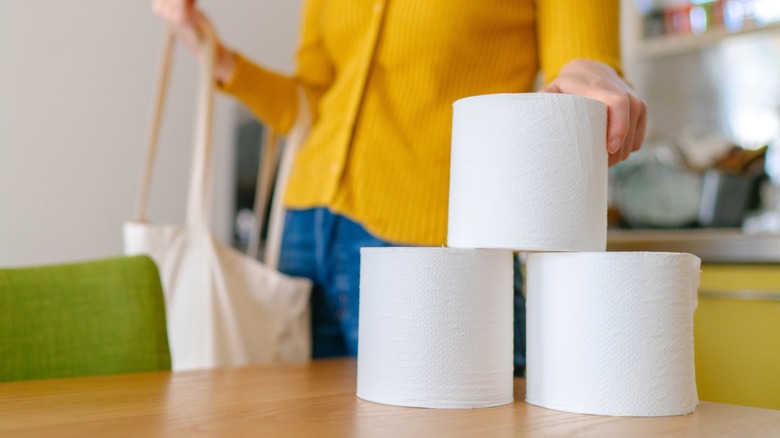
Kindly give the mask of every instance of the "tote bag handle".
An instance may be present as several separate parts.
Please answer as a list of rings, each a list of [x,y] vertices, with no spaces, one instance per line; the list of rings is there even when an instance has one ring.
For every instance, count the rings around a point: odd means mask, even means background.
[[[267,266],[278,269],[286,209],[283,203],[284,190],[290,177],[295,157],[298,151],[303,145],[308,135],[313,122],[312,112],[310,108],[308,99],[302,88],[298,86],[297,90],[298,104],[298,110],[295,123],[288,133],[283,151],[280,160],[278,174],[276,178],[276,187],[271,204],[269,219],[269,227],[264,256],[264,260]]]
[[[255,219],[251,230],[247,254],[256,259],[259,252],[259,237],[272,187],[272,182],[276,173],[276,190],[272,201],[268,236],[264,259],[273,268],[277,267],[284,222],[283,191],[289,177],[295,155],[308,134],[312,121],[308,100],[302,89],[298,86],[298,115],[295,123],[288,134],[284,151],[279,159],[277,137],[271,129],[267,129],[258,174],[254,205]],[[201,60],[197,118],[195,132],[195,153],[193,158],[189,189],[186,221],[188,225],[209,227],[210,222],[211,194],[213,106],[214,92],[214,74],[216,59],[216,40],[214,31],[206,21],[199,18],[199,30],[205,49]],[[169,31],[165,38],[158,77],[145,157],[137,197],[133,222],[147,222],[148,199],[167,92],[175,44],[175,36]]]
[[[266,127],[258,175],[254,209],[255,215],[246,254],[254,258],[258,257],[259,250],[260,232],[264,224],[266,209],[270,195],[274,195],[271,200],[268,231],[263,259],[267,266],[277,270],[284,224],[284,218],[286,210],[283,204],[283,195],[292,169],[295,156],[307,137],[312,123],[312,116],[307,97],[301,86],[296,87],[298,102],[298,109],[295,122],[287,135],[283,150],[279,158],[278,137],[272,129]],[[275,174],[275,184],[270,183],[274,180]]]
[[[191,169],[186,218],[187,226],[210,227],[212,187],[212,139],[214,88],[214,74],[216,58],[216,40],[214,31],[205,19],[196,17],[202,42],[203,52],[200,61],[200,74],[198,88],[194,151]],[[175,36],[170,32],[166,34],[161,64],[157,80],[156,95],[145,156],[133,218],[134,222],[147,222],[146,212],[148,204],[148,198],[159,139],[159,135],[174,50]]]
[[[160,70],[158,74],[155,92],[155,97],[144,159],[134,211],[133,222],[147,222],[146,212],[148,204],[148,198],[156,153],[161,121],[161,117],[165,104],[166,93],[175,44],[175,37],[172,32],[168,32],[165,37]]]

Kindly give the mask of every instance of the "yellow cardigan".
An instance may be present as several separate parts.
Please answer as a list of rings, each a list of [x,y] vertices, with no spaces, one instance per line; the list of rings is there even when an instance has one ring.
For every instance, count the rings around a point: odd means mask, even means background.
[[[305,2],[296,73],[292,77],[276,74],[237,55],[235,73],[221,88],[244,102],[258,117],[283,134],[293,125],[297,111],[296,85],[302,86],[311,102],[315,119],[313,130],[297,157],[284,200],[288,208],[327,207],[360,223],[371,233],[390,242],[436,246],[446,244],[451,121],[451,104],[461,97],[490,93],[531,91],[540,67],[548,81],[554,77],[564,64],[575,58],[590,58],[619,67],[618,20],[618,0],[309,0]]]

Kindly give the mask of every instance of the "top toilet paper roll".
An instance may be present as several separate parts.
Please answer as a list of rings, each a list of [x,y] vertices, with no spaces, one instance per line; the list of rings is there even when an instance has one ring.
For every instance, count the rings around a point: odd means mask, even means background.
[[[505,248],[523,251],[603,251],[606,247],[607,175],[606,127],[607,115],[606,105],[598,101],[578,96],[547,93],[498,94],[469,97],[454,102],[449,203],[448,246],[467,248]]]

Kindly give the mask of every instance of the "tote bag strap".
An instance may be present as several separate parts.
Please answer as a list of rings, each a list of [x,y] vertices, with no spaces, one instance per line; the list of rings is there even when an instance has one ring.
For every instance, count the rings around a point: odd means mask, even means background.
[[[160,70],[158,74],[155,92],[155,98],[142,171],[139,183],[139,189],[137,195],[133,218],[133,222],[147,222],[146,212],[148,204],[148,198],[156,153],[162,114],[164,108],[169,76],[175,45],[175,36],[171,31],[166,34],[163,50]]]
[[[196,15],[202,40],[203,53],[200,60],[200,70],[198,92],[198,105],[195,129],[195,148],[190,179],[186,219],[188,225],[209,228],[212,208],[213,173],[213,143],[212,139],[215,84],[216,44],[216,34],[209,23]]]
[[[214,91],[214,74],[216,58],[216,41],[215,34],[209,23],[200,17],[196,17],[202,42],[203,52],[200,61],[200,75],[198,88],[194,151],[190,176],[186,218],[187,225],[209,227],[211,214],[212,168],[212,135]],[[158,76],[156,94],[147,146],[133,220],[137,222],[146,222],[146,212],[159,135],[174,49],[175,37],[169,32],[166,36],[162,57],[161,67]]]
[[[255,191],[254,208],[253,206],[254,217],[249,232],[249,238],[246,252],[247,256],[255,259],[259,256],[260,242],[260,236],[265,220],[267,203],[272,191],[272,180],[278,169],[278,139],[274,130],[266,126],[263,133],[261,152],[259,161]]]
[[[301,87],[297,87],[298,109],[296,120],[287,136],[282,155],[280,160],[278,154],[278,136],[271,128],[266,127],[257,178],[254,208],[254,220],[251,227],[247,255],[254,258],[258,256],[261,231],[264,225],[269,197],[274,193],[270,208],[269,225],[263,259],[268,266],[277,269],[284,223],[284,215],[283,196],[292,167],[295,155],[307,136],[311,125],[312,118],[307,97]],[[277,181],[272,186],[275,175]]]
[[[296,121],[288,134],[283,152],[280,160],[279,169],[276,179],[276,189],[273,196],[269,221],[269,228],[264,257],[265,262],[270,268],[278,269],[279,257],[286,210],[283,203],[284,192],[287,185],[296,155],[308,136],[312,123],[312,114],[307,96],[301,87],[297,87],[298,111]]]

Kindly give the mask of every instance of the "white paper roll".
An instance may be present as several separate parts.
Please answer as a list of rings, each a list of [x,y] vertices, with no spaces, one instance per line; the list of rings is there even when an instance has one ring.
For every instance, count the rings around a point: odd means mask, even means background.
[[[558,410],[578,413],[627,416],[661,416],[686,414],[694,411],[698,403],[694,366],[693,333],[693,318],[700,275],[700,259],[690,254],[631,252],[619,253],[532,253],[527,256],[527,401],[532,404]]]
[[[448,246],[467,248],[508,248],[524,251],[603,251],[606,247],[607,176],[606,125],[606,106],[598,101],[578,96],[546,93],[500,94],[477,96],[461,99],[454,103],[449,204]]]
[[[401,406],[436,408],[477,408],[501,405],[513,402],[513,271],[511,250],[480,250],[417,247],[413,248],[361,248],[360,306],[357,384],[357,396],[368,401]]]

